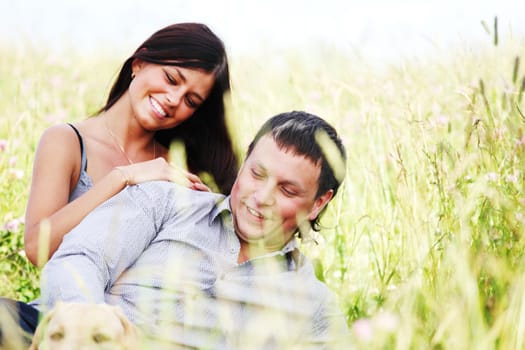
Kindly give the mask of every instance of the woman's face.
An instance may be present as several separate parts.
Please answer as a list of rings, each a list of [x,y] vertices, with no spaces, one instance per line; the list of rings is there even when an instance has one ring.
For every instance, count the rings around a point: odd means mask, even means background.
[[[134,77],[129,87],[130,104],[135,116],[144,128],[152,131],[172,128],[180,124],[191,116],[209,95],[215,81],[214,75],[197,69],[192,69],[175,66],[154,64],[136,59],[132,65]]]

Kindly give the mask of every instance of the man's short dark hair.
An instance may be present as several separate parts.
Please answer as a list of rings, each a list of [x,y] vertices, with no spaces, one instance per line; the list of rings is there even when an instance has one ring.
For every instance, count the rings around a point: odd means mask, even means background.
[[[248,147],[247,156],[248,157],[261,137],[270,134],[281,149],[289,150],[298,155],[302,155],[311,160],[315,164],[321,164],[321,170],[318,182],[318,189],[316,195],[316,199],[328,191],[333,190],[334,197],[346,174],[346,151],[335,129],[323,119],[315,115],[302,111],[292,111],[276,115],[265,122]],[[318,219],[311,222],[312,229],[319,231]]]

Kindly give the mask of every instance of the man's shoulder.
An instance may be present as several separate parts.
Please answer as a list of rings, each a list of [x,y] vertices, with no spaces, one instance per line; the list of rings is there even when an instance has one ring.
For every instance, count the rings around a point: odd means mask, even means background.
[[[129,187],[129,191],[135,200],[142,201],[144,206],[149,206],[148,203],[152,206],[157,208],[161,207],[169,211],[169,208],[178,212],[185,212],[189,209],[195,212],[202,211],[210,211],[226,198],[223,194],[204,191],[193,190],[187,187],[168,181],[150,181]]]
[[[170,199],[174,194],[178,196],[175,199],[179,196],[201,198],[199,199],[206,200],[215,201],[219,198],[224,198],[225,196],[221,194],[211,192],[194,190],[180,184],[168,181],[156,180],[142,183],[128,187],[133,191],[134,190],[139,191],[154,198],[161,198],[164,196]]]
[[[177,183],[171,182],[172,181],[160,180],[154,180],[145,182],[143,182],[129,187],[132,188],[139,188],[156,190],[167,191],[182,191],[186,190],[191,191],[190,189]]]

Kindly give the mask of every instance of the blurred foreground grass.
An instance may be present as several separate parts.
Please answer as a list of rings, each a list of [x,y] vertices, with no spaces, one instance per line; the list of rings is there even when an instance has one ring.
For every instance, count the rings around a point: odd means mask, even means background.
[[[308,51],[280,52],[230,58],[233,88],[229,110],[229,121],[240,152],[245,148],[255,131],[266,118],[286,110],[303,109],[323,116],[340,130],[348,150],[348,175],[344,186],[328,212],[318,245],[304,243],[304,249],[316,264],[319,275],[338,295],[353,332],[357,348],[368,349],[495,349],[520,349],[525,346],[524,191],[525,148],[523,91],[525,86],[525,39],[508,35],[500,38],[498,43],[444,50],[431,57],[408,59],[388,65],[378,66],[357,56],[326,47]],[[51,124],[82,119],[100,107],[124,56],[112,55],[83,56],[73,53],[65,55],[52,54],[21,46],[3,45],[0,61],[0,295],[28,301],[38,296],[38,271],[28,263],[23,254],[23,219],[35,148],[42,131]]]

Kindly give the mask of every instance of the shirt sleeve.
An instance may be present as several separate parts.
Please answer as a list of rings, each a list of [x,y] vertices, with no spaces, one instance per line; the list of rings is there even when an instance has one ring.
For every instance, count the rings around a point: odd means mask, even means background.
[[[124,270],[131,266],[154,238],[158,228],[162,223],[164,206],[162,201],[170,197],[163,192],[170,192],[157,182],[153,182],[128,187],[98,207],[88,215],[71,231],[66,236],[58,249],[43,269],[41,279],[41,290],[43,302],[50,306],[54,305],[57,301],[84,302],[92,302],[97,303],[104,302],[104,291],[111,286]]]
[[[334,292],[329,289],[323,282],[315,281],[314,285],[311,289],[316,291],[316,296],[317,303],[311,322],[301,338],[301,349],[324,349],[328,350],[349,349],[353,349],[353,344],[345,316],[341,309]]]
[[[309,336],[305,337],[309,346],[318,349],[353,349],[350,334],[344,315],[341,311],[339,306],[336,301],[335,295],[330,292],[326,297],[320,308],[318,309],[312,325],[312,330]],[[306,346],[305,349],[310,347]]]

